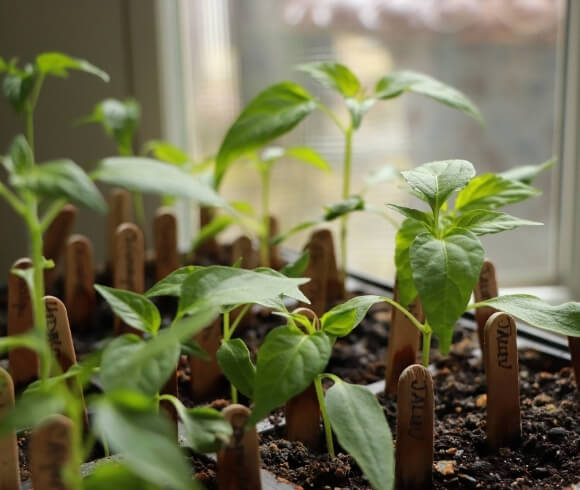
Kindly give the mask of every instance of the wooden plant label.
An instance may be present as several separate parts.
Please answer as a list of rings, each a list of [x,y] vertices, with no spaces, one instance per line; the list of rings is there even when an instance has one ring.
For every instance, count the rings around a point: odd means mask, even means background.
[[[117,230],[120,225],[131,221],[131,204],[132,206],[131,194],[127,190],[116,188],[111,191],[109,198],[109,208],[107,232],[108,248],[108,260],[109,264],[113,265],[115,252],[115,239]]]
[[[113,287],[121,289],[143,294],[145,286],[144,274],[145,264],[144,239],[141,231],[135,224],[129,223],[123,223],[117,229],[115,241],[115,261],[113,269]],[[138,330],[126,325],[117,317],[115,319],[115,332],[118,336],[124,333],[134,333],[138,335],[144,334]]]
[[[53,296],[46,296],[43,298],[45,306],[48,339],[56,359],[62,372],[66,372],[72,365],[76,364],[76,356],[73,343],[66,310],[65,306],[61,300]],[[52,374],[58,374],[58,371]]]
[[[255,269],[259,264],[259,260],[249,237],[243,235],[239,237],[232,243],[231,250],[230,264],[234,264],[241,258],[242,260],[241,267],[245,269]]]
[[[246,428],[246,422],[251,413],[247,407],[235,404],[223,409],[222,414],[231,424],[233,428],[233,435],[228,446],[218,453],[217,465],[218,490],[261,490],[259,447],[257,435],[255,427]]]
[[[7,323],[7,333],[9,336],[23,334],[33,328],[33,318],[32,307],[28,287],[25,281],[14,274],[10,273],[8,279],[8,300]],[[11,375],[14,383],[17,388],[21,388],[38,377],[39,363],[37,354],[33,350],[22,348],[18,348],[10,351],[8,355]],[[27,269],[32,267],[31,261],[27,258],[23,258],[16,261],[12,267],[14,269]]]
[[[344,290],[341,275],[338,269],[335,251],[334,241],[332,233],[329,229],[321,229],[313,232],[311,240],[315,240],[324,244],[326,251],[328,268],[327,277],[327,300],[329,304],[344,299]]]
[[[496,312],[487,321],[484,332],[484,362],[487,379],[487,436],[489,446],[494,449],[511,445],[520,439],[521,433],[519,386],[519,379],[516,324],[511,316],[502,312]]]
[[[498,289],[496,277],[495,267],[492,261],[486,259],[483,264],[478,281],[474,290],[474,296],[476,302],[487,300],[498,296]],[[497,311],[490,307],[484,307],[482,308],[477,308],[475,314],[478,330],[478,336],[481,348],[483,349],[484,341],[484,329],[487,321],[491,315]]]
[[[13,431],[0,436],[0,490],[20,490],[19,460],[16,433]],[[14,407],[14,386],[10,375],[0,367],[0,420]]]
[[[426,489],[432,487],[432,477],[434,442],[434,403],[432,378],[428,370],[421,365],[415,364],[406,368],[401,374],[398,385],[396,453],[395,455],[396,467],[396,489]]]
[[[308,447],[315,450],[320,447],[321,438],[320,409],[314,385],[313,384],[303,392],[288,401],[285,406],[285,414],[287,429],[287,436],[290,441],[299,441]]]
[[[313,233],[310,240],[304,249],[309,251],[309,263],[304,275],[312,280],[301,286],[301,290],[311,303],[308,307],[314,311],[319,318],[326,312],[327,298],[328,264],[328,256],[326,243]]]
[[[159,281],[177,269],[180,265],[177,240],[177,219],[175,213],[171,210],[167,208],[160,208],[156,213],[153,226],[154,226],[155,268],[155,280]]]
[[[214,259],[214,260],[218,258],[220,254],[220,248],[216,238],[215,237],[211,237],[199,246],[196,252],[196,256],[204,256],[207,258]],[[201,206],[199,212],[199,225],[200,229],[206,225],[210,223],[213,218],[214,214],[214,209],[209,207]]]
[[[67,239],[71,232],[77,215],[77,210],[75,206],[71,204],[66,204],[49,226],[44,235],[43,256],[47,259],[52,259],[55,263],[55,268],[44,270],[45,286],[46,291],[52,290],[58,264],[64,250]]]
[[[30,466],[33,488],[40,490],[73,490],[70,486],[64,483],[63,470],[66,464],[69,463],[72,455],[71,448],[73,441],[73,424],[69,419],[61,415],[54,415],[43,424],[32,432],[30,443]]]
[[[278,245],[271,245],[269,250],[270,260],[270,267],[274,269],[279,270],[283,266],[284,262],[281,258]],[[274,216],[270,216],[269,221],[269,233],[271,239],[279,234],[279,225],[278,220]]]
[[[221,319],[219,316],[211,326],[207,327],[194,337],[199,344],[209,355],[210,359],[206,360],[195,357],[190,357],[192,397],[194,401],[204,400],[213,395],[219,390],[219,386],[222,379],[222,372],[216,358],[216,354],[221,344],[222,335],[221,328]]]
[[[571,360],[576,382],[577,387],[580,391],[580,338],[576,337],[568,337],[569,349],[571,356]]]
[[[75,328],[86,329],[91,325],[96,306],[96,296],[94,288],[94,270],[93,251],[91,242],[85,237],[80,235],[72,235],[67,242],[66,255],[65,300],[68,310],[69,317],[71,325]]]
[[[418,330],[405,315],[395,308],[392,308],[388,347],[386,355],[386,368],[385,375],[386,391],[390,394],[396,394],[400,376],[404,369],[417,362],[417,354],[420,342],[420,333]],[[424,316],[419,298],[417,297],[407,308],[419,321],[424,322]],[[397,287],[395,284],[394,296],[394,300],[398,302],[399,298]]]

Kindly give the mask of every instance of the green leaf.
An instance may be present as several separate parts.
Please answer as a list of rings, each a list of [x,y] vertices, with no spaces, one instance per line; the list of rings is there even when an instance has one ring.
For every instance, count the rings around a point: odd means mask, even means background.
[[[133,292],[99,285],[93,286],[107,302],[115,314],[121,318],[123,322],[132,327],[152,335],[156,335],[161,324],[161,317],[157,308],[149,299],[142,295]]]
[[[189,266],[184,266],[174,271],[158,282],[148,290],[144,295],[148,297],[169,296],[181,296],[181,288],[185,279],[191,275],[195,271],[201,267],[191,265]]]
[[[11,176],[10,181],[17,188],[33,192],[37,196],[43,198],[65,198],[76,204],[81,205],[102,213],[107,212],[107,205],[97,188],[82,168],[70,160],[63,159],[53,161],[29,168],[17,174]]]
[[[201,228],[191,246],[191,251],[195,251],[200,246],[208,240],[215,237],[231,225],[236,222],[235,218],[229,215],[216,215],[210,222]]]
[[[451,343],[455,323],[464,312],[479,276],[484,258],[484,251],[479,239],[471,231],[455,228],[453,232],[439,239],[428,233],[419,234],[410,247],[410,260],[414,282],[419,294],[425,315],[439,341],[439,349],[445,356]]]
[[[83,490],[108,490],[113,488],[118,489],[160,490],[161,487],[148,482],[130,470],[127,466],[115,461],[116,462],[101,462],[96,464],[96,468],[87,477],[83,479]]]
[[[310,75],[315,80],[323,86],[336,91],[345,97],[353,97],[360,91],[361,87],[358,78],[352,73],[348,67],[339,63],[333,62],[315,62],[297,66],[297,70],[301,71]]]
[[[153,154],[152,155],[155,159],[181,167],[190,161],[189,155],[176,146],[168,142],[159,140],[149,140],[144,147],[144,152]]]
[[[429,213],[416,209],[389,203],[386,206],[398,212],[404,216],[408,218],[413,219],[422,223],[430,229],[433,227],[433,214]]]
[[[316,103],[312,96],[300,86],[292,82],[286,81],[269,87],[256,96],[244,109],[238,118],[229,129],[220,147],[216,160],[215,186],[218,187],[229,165],[237,158],[248,152],[259,148],[288,132],[316,108]]]
[[[280,272],[287,277],[294,277],[294,278],[303,276],[308,266],[310,258],[309,250],[305,250],[296,260],[292,262],[287,264],[280,269]]]
[[[9,71],[4,78],[2,88],[3,93],[10,103],[14,110],[18,113],[23,112],[29,97],[31,94],[35,84],[37,75],[29,64],[23,72],[17,72]]]
[[[245,343],[240,338],[228,340],[223,340],[221,345],[217,352],[217,361],[226,377],[239,391],[252,400],[254,387],[256,370],[251,360],[249,351]]]
[[[205,360],[210,360],[211,358],[209,354],[203,349],[195,339],[189,339],[181,343],[181,353],[190,356],[199,358]]]
[[[358,326],[365,316],[372,305],[384,301],[383,297],[372,295],[365,295],[356,297],[334,307],[323,315],[320,320],[322,330],[330,335],[341,337],[348,335],[354,328]]]
[[[460,210],[464,212],[475,209],[496,209],[509,204],[513,204],[541,194],[541,191],[529,185],[513,180],[509,180],[496,174],[484,174],[474,178],[457,196],[455,203],[455,209]]]
[[[521,226],[533,226],[542,225],[542,223],[518,218],[504,213],[491,211],[483,209],[474,209],[459,216],[455,219],[453,225],[462,228],[467,229],[477,235],[482,235],[496,233],[507,230],[511,230]]]
[[[392,165],[386,165],[375,170],[368,174],[365,178],[365,191],[374,186],[380,183],[384,182],[397,180],[401,178],[401,173],[398,168],[397,168]]]
[[[409,306],[414,300],[418,294],[413,278],[413,272],[411,267],[409,250],[416,237],[420,234],[428,231],[424,224],[412,219],[405,219],[401,225],[395,237],[395,262],[397,274],[397,287],[400,304],[405,307]]]
[[[431,208],[434,212],[438,211],[454,192],[466,186],[475,175],[475,170],[473,166],[470,162],[463,160],[448,160],[427,163],[413,169],[402,172],[402,175],[410,187],[413,193],[420,199],[428,203]]]
[[[531,295],[521,294],[507,295],[494,298],[474,304],[473,307],[488,306],[507,313],[517,318],[522,321],[540,329],[572,337],[580,337],[580,303],[576,302],[570,302],[555,306],[549,304],[539,298]]]
[[[68,77],[68,70],[79,70],[96,76],[100,78],[105,82],[109,82],[110,78],[108,74],[99,68],[93,65],[85,60],[71,57],[62,53],[54,52],[48,52],[40,54],[36,58],[36,65],[40,73],[44,75],[50,75],[60,77]]]
[[[255,424],[269,413],[273,409],[305,390],[325,368],[330,358],[333,343],[333,339],[325,333],[320,331],[310,335],[306,335],[296,329],[292,329],[288,327],[278,327],[271,331],[266,337],[258,352],[257,364],[254,391],[254,408],[247,424]]]
[[[294,299],[308,303],[307,299],[298,287],[310,280],[303,278],[287,278],[278,273],[275,275],[268,272],[247,270],[223,266],[209,266],[195,271],[184,281],[179,302],[179,312],[184,313],[200,306],[207,307],[224,307],[254,303],[259,304],[272,300],[284,295]]]
[[[379,99],[387,99],[399,96],[404,92],[412,92],[426,96],[451,107],[462,111],[476,119],[479,123],[484,124],[482,116],[476,106],[462,93],[456,89],[437,80],[429,76],[417,72],[409,71],[398,71],[384,77],[378,81],[375,91],[375,97]]]
[[[112,392],[118,390],[135,390],[150,396],[157,394],[163,387],[171,375],[175,371],[180,353],[180,347],[177,341],[157,355],[144,359],[143,352],[148,343],[133,334],[126,334],[111,341],[102,354],[100,376],[105,392]]]
[[[142,157],[111,157],[101,161],[99,167],[92,175],[96,180],[113,185],[123,187],[131,191],[148,192],[195,200],[206,206],[214,206],[228,208],[228,204],[208,185],[197,178],[184,172],[176,166],[151,159]]]
[[[392,437],[389,427],[382,409],[374,395],[364,387],[343,382],[337,382],[326,393],[325,402],[331,426],[337,437],[339,443],[355,460],[375,490],[389,490],[393,488],[394,480],[394,451]]]
[[[290,157],[303,163],[305,163],[325,172],[329,172],[331,168],[327,161],[316,151],[308,147],[292,147],[285,150],[285,155]]]
[[[550,168],[554,165],[557,160],[555,157],[538,165],[528,165],[515,167],[499,174],[499,175],[505,179],[518,181],[530,185],[537,175]]]
[[[351,97],[345,98],[345,103],[350,113],[352,122],[353,129],[357,130],[360,126],[362,122],[364,116],[375,104],[377,100],[375,97],[368,97],[361,100]]]
[[[0,72],[3,72],[8,70],[8,66],[10,66],[6,62],[1,56],[0,58]]]
[[[10,146],[9,155],[3,159],[3,163],[7,170],[11,174],[17,173],[16,174],[24,172],[29,169],[34,165],[34,158],[30,147],[26,139],[23,135],[17,135]]]
[[[365,201],[359,196],[355,195],[349,197],[342,201],[332,204],[325,206],[325,210],[324,221],[331,221],[343,216],[354,211],[359,211],[364,210],[365,206]]]
[[[175,441],[175,433],[165,414],[131,410],[118,405],[106,399],[95,405],[95,425],[97,434],[104,438],[116,452],[121,453],[124,462],[130,469],[143,478],[165,488],[169,487],[176,490],[190,490],[192,485],[191,471],[186,463],[184,455],[179,449]]]
[[[36,352],[43,352],[45,349],[45,340],[40,336],[36,330],[32,330],[24,334],[0,337],[0,354],[10,351],[17,348],[25,348],[33,350]]]

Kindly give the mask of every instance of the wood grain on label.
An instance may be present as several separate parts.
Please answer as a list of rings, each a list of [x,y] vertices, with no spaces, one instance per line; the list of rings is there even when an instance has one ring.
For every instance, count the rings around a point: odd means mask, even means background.
[[[309,282],[299,287],[304,294],[311,302],[309,306],[319,317],[325,313],[327,304],[328,259],[327,245],[319,239],[319,236],[312,234],[309,242],[304,249],[309,251],[309,262],[303,277],[311,278]]]
[[[576,382],[577,389],[580,389],[580,338],[576,337],[568,337],[569,350],[571,355],[571,360]]]
[[[221,318],[219,316],[213,324],[203,330],[194,337],[203,350],[207,352],[211,359],[206,360],[195,357],[190,357],[192,398],[196,401],[206,400],[209,397],[217,393],[221,382],[223,378],[221,369],[216,358],[216,354],[221,344],[222,335],[221,328]]]
[[[269,249],[270,263],[270,267],[274,269],[279,270],[283,266],[284,262],[281,257],[279,247],[278,245],[271,244]],[[275,238],[279,233],[279,224],[277,218],[273,216],[270,216],[269,221],[269,234],[270,238]]]
[[[69,419],[61,415],[54,415],[32,432],[30,443],[30,466],[33,488],[39,490],[73,490],[70,486],[64,483],[63,470],[72,457],[71,447],[73,443],[73,424]]]
[[[54,261],[55,267],[51,269],[46,269],[44,273],[46,291],[51,291],[55,280],[58,266],[68,238],[72,230],[77,214],[77,208],[71,204],[66,204],[48,227],[43,236],[43,255],[46,259],[50,259]]]
[[[22,279],[14,274],[10,273],[8,279],[8,300],[7,323],[7,335],[19,335],[25,333],[33,328],[33,317],[32,308],[29,291],[26,282]],[[22,348],[17,348],[10,351],[8,355],[11,375],[16,387],[19,389],[38,377],[39,361],[37,354],[33,350]],[[12,267],[14,269],[27,269],[32,267],[31,261],[27,258],[23,258],[16,261]]]
[[[416,327],[405,315],[395,308],[392,308],[388,345],[385,361],[386,365],[385,376],[386,390],[388,394],[393,394],[397,393],[397,387],[399,382],[399,378],[404,369],[417,362],[417,354],[419,349],[420,339],[420,332]],[[420,322],[424,322],[424,315],[418,296],[407,308]],[[399,299],[397,287],[395,284],[394,299],[397,303]]]
[[[518,357],[517,346],[517,333],[515,321],[510,315],[502,312],[496,312],[487,321],[484,332],[484,362],[487,379],[487,434],[489,446],[494,449],[511,445],[519,441],[521,434]]]
[[[289,400],[285,406],[285,414],[287,429],[287,436],[290,441],[300,441],[306,446],[312,449],[319,449],[321,440],[320,409],[314,385],[312,384],[305,391]]]
[[[178,250],[177,223],[177,219],[174,211],[167,208],[161,208],[157,210],[154,220],[154,231],[155,263],[155,280],[159,281],[180,267],[180,262]]]
[[[398,388],[397,413],[396,462],[396,489],[427,489],[432,487],[432,476],[434,441],[434,410],[433,383],[429,371],[421,365],[416,364],[406,368],[400,376]]]
[[[344,287],[339,269],[338,269],[335,250],[334,240],[332,232],[328,229],[321,229],[313,232],[311,238],[324,244],[326,251],[328,268],[327,279],[327,302],[330,304],[344,299]]]
[[[218,453],[217,465],[218,490],[261,490],[259,447],[257,433],[255,427],[247,428],[245,423],[252,412],[245,406],[234,404],[225,408],[222,413],[231,424],[233,428],[233,435],[228,446]]]
[[[141,231],[135,224],[129,223],[123,223],[117,229],[115,241],[115,261],[113,269],[113,286],[118,289],[122,289],[142,294],[145,288],[145,281],[144,277],[145,265],[144,239]],[[126,325],[117,316],[115,319],[115,333],[118,335],[125,333],[134,333],[142,337],[143,332]]]
[[[66,310],[65,306],[61,300],[53,296],[45,296],[44,299],[48,339],[56,359],[59,364],[61,372],[66,372],[72,365],[76,364],[76,356]],[[52,375],[60,374],[57,370]]]
[[[20,485],[19,462],[17,440],[15,431],[10,431],[0,436],[0,490],[20,490]],[[0,367],[0,421],[14,407],[14,386],[10,375]]]
[[[245,269],[253,269],[259,266],[259,259],[255,249],[253,247],[251,239],[247,235],[242,235],[232,242],[231,249],[230,264],[233,265],[240,259],[242,258],[241,267]]]
[[[476,302],[478,302],[493,298],[498,296],[498,288],[495,267],[492,261],[486,259],[483,264],[478,281],[474,290],[474,297]],[[483,348],[484,338],[484,329],[487,321],[491,315],[497,311],[490,307],[485,307],[481,308],[476,308],[475,315],[478,328],[478,336],[480,343],[480,347]]]
[[[92,244],[86,237],[79,235],[72,235],[67,242],[66,255],[65,300],[71,325],[73,328],[84,329],[89,328],[93,320],[93,316],[96,308],[96,296],[94,288],[95,279],[94,274],[94,265]]]
[[[109,265],[114,263],[116,233],[119,226],[124,223],[130,222],[132,218],[132,204],[131,195],[129,191],[117,188],[111,191],[109,198],[109,209],[107,229],[108,257]]]

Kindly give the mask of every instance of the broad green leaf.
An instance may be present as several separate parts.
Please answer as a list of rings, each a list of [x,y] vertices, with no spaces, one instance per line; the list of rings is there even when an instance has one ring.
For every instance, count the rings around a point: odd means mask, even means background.
[[[505,179],[518,181],[530,185],[537,175],[550,168],[554,165],[557,160],[555,157],[538,165],[528,165],[515,167],[499,174],[499,175]]]
[[[132,327],[152,335],[156,335],[161,324],[161,317],[158,309],[147,297],[130,291],[112,288],[100,285],[95,285],[94,287],[110,306],[115,314],[121,318],[123,322]]]
[[[463,160],[448,160],[427,163],[413,169],[402,172],[402,176],[406,181],[415,195],[422,200],[428,203],[431,208],[434,212],[438,211],[454,192],[466,186],[475,175],[475,170],[473,166],[470,162]]]
[[[349,197],[342,201],[332,204],[325,206],[325,210],[324,221],[331,221],[347,214],[354,211],[359,211],[364,210],[365,205],[365,201],[359,196],[354,195]]]
[[[71,57],[62,53],[54,52],[48,52],[40,54],[36,58],[36,64],[39,72],[45,75],[50,75],[60,77],[68,77],[68,70],[77,70],[92,74],[100,78],[105,82],[109,82],[110,78],[108,74],[99,68],[93,65],[85,60]]]
[[[297,66],[297,70],[301,71],[310,75],[315,80],[323,86],[336,91],[345,97],[353,97],[360,91],[361,87],[358,78],[352,73],[348,67],[339,63],[333,62],[315,62],[304,64]]]
[[[144,295],[148,297],[167,296],[180,296],[183,283],[187,277],[200,268],[200,266],[195,266],[192,265],[188,266],[184,266],[174,271],[158,282],[148,290]]]
[[[389,490],[393,488],[394,480],[394,450],[391,432],[383,411],[375,396],[364,387],[343,382],[337,382],[327,392],[325,398],[326,407],[330,423],[339,443],[355,460],[375,490]]]
[[[178,166],[182,166],[191,161],[190,160],[189,155],[179,148],[169,142],[158,140],[149,140],[144,147],[144,151],[152,154],[155,159]]]
[[[365,191],[372,187],[380,183],[384,182],[397,180],[401,178],[401,173],[398,168],[397,168],[392,165],[386,165],[369,173],[365,178]]]
[[[190,490],[192,486],[191,471],[175,441],[175,434],[167,417],[161,413],[153,413],[127,409],[116,405],[105,399],[95,405],[95,416],[94,421],[97,434],[108,441],[113,450],[121,454],[124,462],[130,469],[143,478],[165,488],[169,487],[175,490]]]
[[[482,116],[480,112],[474,104],[462,93],[456,89],[437,80],[429,76],[417,72],[409,71],[398,71],[386,76],[379,80],[376,87],[374,96],[379,99],[387,99],[399,96],[404,92],[412,92],[426,96],[451,107],[462,111],[476,119],[479,123],[484,124]]]
[[[132,471],[126,466],[116,461],[108,462],[97,463],[96,469],[83,479],[83,490],[100,490],[121,489],[156,490],[161,490],[162,487],[148,482]]]
[[[496,174],[483,174],[472,179],[466,187],[458,193],[455,203],[455,209],[464,212],[475,209],[496,209],[509,204],[513,204],[541,194],[541,191],[531,186],[515,180],[509,180]]]
[[[352,122],[353,129],[357,130],[360,126],[363,118],[366,113],[374,106],[377,101],[376,97],[368,97],[361,100],[353,97],[349,97],[345,99],[345,103],[350,113]]]
[[[305,250],[296,260],[283,266],[280,270],[281,273],[287,277],[294,277],[294,278],[303,276],[308,266],[310,258],[310,254],[308,250]]]
[[[175,342],[159,354],[144,360],[142,353],[148,343],[133,334],[126,334],[111,341],[102,354],[100,376],[105,393],[120,390],[135,390],[150,396],[154,395],[160,391],[176,368],[180,352],[180,345]]]
[[[190,356],[199,358],[205,360],[210,360],[211,358],[209,354],[204,350],[196,340],[192,338],[185,341],[181,343],[181,353]]]
[[[37,75],[30,65],[28,65],[23,72],[17,73],[10,71],[5,75],[2,86],[2,91],[4,95],[8,100],[13,108],[18,113],[23,112],[26,106],[29,96],[30,96],[35,84]]]
[[[328,334],[333,336],[342,337],[350,333],[364,318],[371,306],[377,303],[385,301],[383,297],[372,295],[365,295],[356,297],[334,307],[323,315],[320,320],[321,324],[321,329]]]
[[[331,168],[327,161],[316,151],[308,147],[292,147],[286,149],[284,153],[288,156],[303,163],[305,163],[325,172],[329,172]]]
[[[123,187],[131,191],[148,192],[195,200],[206,206],[214,206],[228,208],[227,204],[211,187],[192,175],[187,174],[177,167],[173,165],[148,158],[140,157],[111,157],[101,161],[99,167],[91,176],[96,180],[113,185]]]
[[[223,307],[253,303],[260,304],[284,295],[299,301],[309,302],[298,287],[310,280],[303,278],[288,278],[278,274],[274,275],[268,272],[260,272],[223,266],[210,266],[195,271],[184,281],[179,302],[179,312],[184,313],[201,306],[206,307]]]
[[[555,306],[549,304],[539,298],[531,295],[521,294],[507,295],[494,298],[474,304],[473,307],[488,306],[507,313],[532,326],[545,330],[572,337],[580,337],[580,303],[576,302],[570,302]]]
[[[294,329],[287,327],[278,327],[271,331],[266,337],[258,352],[257,364],[254,391],[254,408],[247,424],[255,424],[269,413],[273,409],[305,390],[325,368],[329,360],[333,343],[333,339],[325,333],[320,331],[310,335],[306,335]]]
[[[411,267],[409,250],[416,237],[420,234],[428,231],[424,224],[412,219],[405,219],[401,225],[395,237],[395,262],[397,274],[397,286],[400,304],[405,307],[411,304],[418,294],[413,278],[413,272]]]
[[[217,361],[226,377],[239,391],[252,400],[254,387],[256,370],[250,358],[250,354],[246,345],[240,338],[228,340],[223,340],[221,345],[217,352]]]
[[[10,181],[15,187],[30,191],[42,198],[65,198],[72,202],[89,208],[102,213],[107,212],[107,206],[105,201],[97,188],[82,168],[70,160],[63,159],[53,161],[32,167],[27,170],[11,176]]]
[[[229,129],[221,145],[216,160],[215,186],[218,187],[229,165],[237,158],[244,154],[257,149],[288,132],[316,108],[316,102],[311,95],[300,86],[292,82],[286,81],[269,87],[257,95],[244,109],[237,119]]]
[[[484,258],[484,251],[479,239],[470,231],[457,228],[439,240],[427,232],[416,237],[410,248],[410,261],[415,285],[418,291],[422,306],[427,320],[439,340],[439,349],[445,356],[451,343],[453,331],[456,322],[464,312],[479,276]]]
[[[404,216],[413,219],[422,223],[429,228],[433,228],[433,214],[429,213],[416,209],[389,203],[386,206],[398,212]]]
[[[467,229],[477,235],[482,235],[496,233],[507,230],[511,230],[521,226],[533,226],[542,225],[542,223],[518,218],[504,213],[480,209],[475,209],[458,216],[454,221],[454,226]]]
[[[34,165],[34,158],[30,147],[26,139],[23,135],[17,135],[14,139],[10,147],[9,155],[3,159],[4,165],[10,174],[24,172],[29,169]]]
[[[236,222],[235,218],[229,215],[216,215],[209,223],[201,228],[192,243],[191,247],[191,251],[195,251],[200,246],[208,240],[215,237],[231,225]]]
[[[0,72],[4,72],[4,71],[8,70],[8,66],[10,66],[6,62],[1,56],[0,59]]]

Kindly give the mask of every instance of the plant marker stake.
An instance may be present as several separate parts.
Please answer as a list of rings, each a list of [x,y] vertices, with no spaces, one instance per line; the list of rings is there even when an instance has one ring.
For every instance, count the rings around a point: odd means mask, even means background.
[[[316,313],[317,316],[322,316],[326,310],[327,300],[328,260],[328,256],[326,243],[320,240],[318,236],[313,233],[308,243],[305,247],[309,252],[309,262],[306,270],[304,276],[310,278],[311,281],[299,287],[304,294],[312,303],[306,306]]]
[[[285,407],[285,414],[287,429],[287,438],[291,441],[299,441],[309,448],[315,450],[320,448],[321,438],[320,409],[314,384],[311,384],[305,391],[287,401]]]
[[[328,305],[345,298],[341,275],[338,269],[336,257],[334,241],[332,233],[329,229],[322,229],[312,232],[312,238],[325,244],[326,250],[328,266],[327,281],[327,299]]]
[[[385,361],[386,365],[385,376],[386,392],[392,395],[396,394],[400,376],[404,369],[417,362],[417,354],[419,349],[420,339],[420,333],[416,327],[411,323],[409,319],[396,308],[392,308],[388,347]],[[424,316],[419,298],[417,297],[408,307],[409,312],[413,314],[420,322],[424,322]],[[399,298],[397,286],[395,284],[394,296],[394,300],[398,302]]]
[[[0,437],[0,490],[20,490],[20,485],[19,462],[17,440],[15,431],[11,431]],[[0,419],[14,407],[14,386],[11,377],[4,369],[0,368]]]
[[[130,192],[120,188],[116,188],[111,191],[109,198],[109,208],[107,232],[108,248],[108,262],[110,266],[114,266],[115,260],[115,239],[117,230],[120,225],[131,221],[131,216],[132,204]]]
[[[65,465],[70,462],[72,454],[70,449],[73,442],[72,433],[73,429],[71,420],[61,415],[54,415],[32,432],[30,443],[30,464],[31,476],[34,489],[41,490],[74,490],[70,486],[66,485],[62,476]]]
[[[142,232],[135,224],[129,223],[123,223],[117,229],[115,241],[115,261],[113,271],[113,286],[118,289],[122,289],[141,294],[144,292],[145,286],[144,274],[145,264],[144,240]],[[143,332],[126,325],[117,316],[115,319],[115,334],[120,335],[124,333],[134,333],[142,337]]]
[[[203,330],[194,337],[203,350],[209,354],[210,359],[206,360],[196,357],[190,357],[191,375],[191,382],[192,396],[194,401],[203,400],[215,394],[219,388],[219,384],[223,377],[221,369],[216,358],[216,354],[221,344],[222,335],[221,328],[221,318],[218,317],[213,324]]]
[[[432,378],[428,370],[421,365],[414,364],[403,371],[399,379],[398,388],[397,413],[397,430],[395,459],[396,463],[396,488],[410,490],[430,489],[432,485],[433,457],[434,445],[434,403]]]
[[[493,298],[498,296],[498,290],[495,267],[492,261],[486,259],[483,264],[479,278],[474,291],[475,302],[478,302]],[[498,310],[496,310],[490,307],[483,307],[481,308],[476,308],[475,314],[478,330],[477,330],[480,346],[483,351],[484,339],[484,331],[486,323],[490,316]]]
[[[515,321],[510,315],[502,312],[496,312],[487,321],[484,332],[484,363],[487,379],[487,437],[489,446],[493,449],[512,445],[520,440],[521,434],[518,358],[517,345],[517,333]]]
[[[233,242],[231,246],[231,251],[230,262],[233,266],[241,257],[242,259],[241,267],[245,269],[253,269],[259,266],[259,260],[249,237],[245,235],[242,235]]]
[[[55,267],[44,271],[45,291],[51,291],[56,275],[57,266],[64,250],[68,238],[72,230],[77,214],[77,208],[71,204],[66,204],[49,226],[44,234],[43,256],[54,261]]]
[[[220,248],[216,238],[212,237],[202,243],[196,251],[196,256],[204,256],[216,260],[219,258],[220,252]],[[199,225],[200,229],[211,222],[214,214],[213,208],[201,206],[199,210]]]
[[[154,230],[155,262],[155,275],[156,281],[160,281],[180,266],[177,241],[177,219],[175,214],[171,209],[165,208],[159,208],[156,213],[153,224]]]
[[[580,338],[574,337],[568,337],[569,349],[571,356],[571,360],[574,371],[575,378],[577,387],[580,391]]]
[[[280,256],[279,247],[278,245],[270,245],[269,255],[270,257],[270,267],[276,270],[279,270],[283,266],[284,262]],[[277,218],[273,216],[269,216],[269,235],[270,239],[277,236],[279,233],[279,224]]]
[[[231,424],[233,428],[233,435],[228,446],[220,451],[217,458],[217,477],[219,490],[261,490],[259,448],[256,427],[246,428],[246,421],[252,412],[246,407],[235,403],[223,409],[222,414]]]
[[[33,319],[32,308],[29,291],[26,282],[22,279],[10,272],[8,280],[8,301],[7,324],[7,335],[17,335],[25,333],[33,328]],[[14,384],[18,389],[26,385],[38,377],[39,365],[39,360],[37,355],[34,351],[24,348],[17,348],[11,350],[8,354],[10,371]],[[31,261],[27,258],[21,258],[14,263],[12,269],[27,269],[32,267]]]
[[[93,251],[91,242],[85,237],[80,235],[72,235],[67,242],[66,255],[65,298],[65,303],[67,306],[70,323],[73,328],[87,329],[91,324],[96,305],[96,294],[94,288],[94,270]]]

